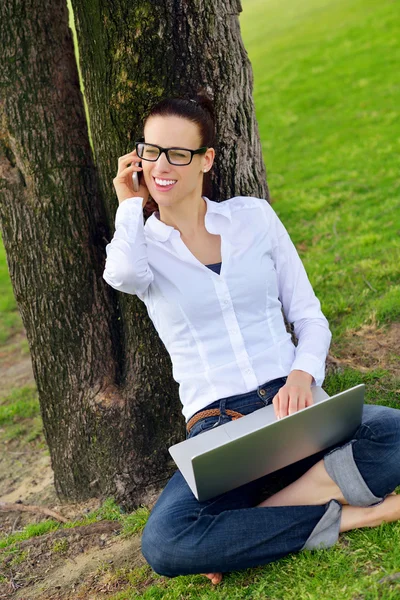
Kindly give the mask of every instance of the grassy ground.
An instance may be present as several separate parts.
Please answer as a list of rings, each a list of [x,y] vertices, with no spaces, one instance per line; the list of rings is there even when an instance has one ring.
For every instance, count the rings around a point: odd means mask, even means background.
[[[367,387],[367,402],[399,407],[400,376],[398,343],[400,308],[399,260],[400,256],[400,183],[398,161],[400,146],[400,86],[398,77],[400,22],[397,2],[387,0],[242,0],[243,12],[240,17],[242,35],[254,70],[254,97],[272,201],[299,250],[333,332],[332,355],[324,387],[330,394],[364,381]],[[188,598],[263,598],[292,600],[354,600],[391,599],[400,598],[400,577],[390,577],[400,571],[400,522],[369,529],[359,529],[341,535],[337,544],[330,549],[290,555],[273,564],[226,575],[221,585],[215,588],[203,576],[189,576],[172,579],[157,576],[145,563],[135,568],[101,564],[95,579],[74,592],[74,597],[110,598],[117,600],[136,598],[174,600]],[[46,452],[35,386],[18,387],[0,398],[0,443],[21,451]],[[18,548],[18,539],[37,536],[63,526],[48,518],[0,539],[0,586],[7,581],[11,554],[14,571],[22,568],[26,556]],[[10,284],[4,250],[0,242],[0,343],[4,349],[9,338],[23,329]],[[74,522],[76,526],[103,519],[119,519],[126,537],[139,533],[148,515],[144,508],[132,515],[122,515],[109,499],[103,507]],[[53,547],[53,553],[69,553],[61,542]],[[26,355],[27,343],[20,342],[21,355]]]
[[[400,83],[396,75],[400,59],[400,22],[398,8],[392,1],[344,0],[293,0],[284,3],[280,0],[243,0],[242,33],[253,67],[255,82],[254,97],[272,199],[276,202],[275,207],[300,250],[311,279],[336,336],[350,327],[359,327],[363,322],[385,323],[400,318],[400,285],[399,276],[400,250],[400,184],[398,159],[400,150]]]

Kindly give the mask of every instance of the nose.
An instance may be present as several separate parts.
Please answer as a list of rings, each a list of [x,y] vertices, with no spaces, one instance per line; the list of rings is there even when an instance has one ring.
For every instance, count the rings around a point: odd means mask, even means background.
[[[167,159],[165,152],[163,150],[157,160],[158,161],[153,162],[154,168],[162,170],[170,170],[171,166]]]

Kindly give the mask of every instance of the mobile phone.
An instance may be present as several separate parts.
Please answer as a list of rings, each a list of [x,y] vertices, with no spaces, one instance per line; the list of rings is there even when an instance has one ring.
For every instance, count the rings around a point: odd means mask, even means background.
[[[135,192],[139,191],[139,173],[136,171],[134,171],[132,175],[133,184],[133,188]],[[135,165],[137,166],[141,166],[141,164],[140,162],[136,162]]]

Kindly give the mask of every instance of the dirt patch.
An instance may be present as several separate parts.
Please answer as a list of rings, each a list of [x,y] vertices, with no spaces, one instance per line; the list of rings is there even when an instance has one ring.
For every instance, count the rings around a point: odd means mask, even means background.
[[[140,534],[125,538],[120,537],[121,524],[117,522],[98,521],[89,526],[62,529],[21,541],[11,553],[9,549],[0,549],[0,597],[12,600],[64,600],[73,598],[87,600],[107,597],[129,585],[128,572],[138,566],[146,568],[147,564],[140,550]],[[56,494],[50,456],[42,433],[29,442],[22,435],[11,439],[3,439],[7,429],[5,424],[0,430],[0,502],[30,504],[52,509],[71,521],[84,518],[88,513],[102,506],[102,499],[92,498],[84,502],[66,503],[59,500]],[[35,384],[30,355],[26,355],[26,335],[23,331],[14,335],[0,350],[0,400],[8,395],[12,389]],[[45,521],[50,518],[40,513],[0,510],[0,538],[22,530],[28,525]],[[26,424],[28,431],[31,424],[28,418]],[[149,566],[149,575],[144,577],[151,579],[151,570]]]
[[[5,397],[12,388],[19,388],[25,385],[35,383],[30,354],[26,352],[27,337],[24,329],[10,337],[6,344],[0,346],[0,398]]]
[[[399,346],[400,332],[400,323],[393,323],[388,326],[379,328],[374,325],[365,326],[358,330],[354,331],[349,331],[341,340],[340,345],[333,348],[328,358],[328,366],[347,366],[358,370],[364,372],[381,369],[387,370],[395,377],[400,377],[400,350]]]
[[[56,495],[54,485],[54,475],[51,466],[51,460],[45,442],[43,433],[29,443],[18,437],[8,440],[1,439],[1,435],[5,429],[4,427],[0,429],[0,502],[19,503],[44,506],[56,510],[60,509],[60,502]],[[37,523],[48,518],[44,515],[32,513],[0,510],[0,536],[4,536],[22,529],[29,523]],[[66,504],[60,511],[63,516],[70,518],[79,512],[80,506],[76,504]],[[99,502],[97,499],[96,506]]]
[[[103,599],[105,592],[113,593],[125,587],[129,582],[125,573],[136,567],[147,564],[141,553],[139,536],[119,539],[120,523],[101,521],[85,527],[80,527],[56,532],[27,540],[23,542],[24,561],[12,567],[2,566],[3,573],[7,568],[9,580],[8,584],[0,584],[0,596],[8,588],[8,598],[15,600],[58,600],[70,598],[73,592],[74,598],[97,598],[98,591]],[[57,539],[53,534],[57,533],[65,534]]]
[[[0,427],[0,501],[7,502],[30,504],[38,504],[51,507],[59,502],[56,496],[53,484],[53,474],[50,458],[43,435],[39,435],[36,439],[29,442],[24,441],[23,436],[8,440],[1,436],[6,432],[6,424]],[[24,330],[13,335],[0,349],[0,399],[4,399],[12,389],[35,384],[30,355],[26,353],[26,335]],[[22,528],[29,523],[35,523],[45,518],[43,515],[0,511],[0,537]],[[27,419],[28,427],[31,420]]]
[[[54,480],[53,473],[50,462],[50,457],[45,450],[18,450],[19,444],[15,440],[11,440],[7,443],[3,441],[3,450],[0,460],[1,495],[0,500],[4,502],[11,502],[26,501],[28,497],[32,501],[32,496],[36,496],[52,485]]]
[[[41,593],[35,597],[41,600],[54,599],[54,594],[50,592],[57,590],[59,598],[70,598],[70,591],[75,591],[74,598],[104,598],[106,593],[114,593],[129,584],[129,580],[125,577],[123,573],[115,578],[116,569],[129,571],[146,563],[141,553],[139,537],[129,539],[113,541],[109,540],[105,541],[104,547],[95,549],[85,550],[85,553],[74,557],[73,563],[64,561],[64,563],[47,574],[45,584],[37,586]],[[26,600],[23,595],[16,596],[16,600]]]

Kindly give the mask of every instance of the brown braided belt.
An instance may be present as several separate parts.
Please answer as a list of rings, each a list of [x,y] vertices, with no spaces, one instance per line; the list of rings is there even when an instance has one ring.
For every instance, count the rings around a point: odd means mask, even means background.
[[[217,416],[221,414],[220,409],[209,409],[200,412],[194,415],[188,422],[186,426],[188,434],[190,430],[197,421],[203,418],[210,416]],[[244,415],[236,411],[231,410],[226,408],[226,414],[232,417],[232,420],[238,419]]]

